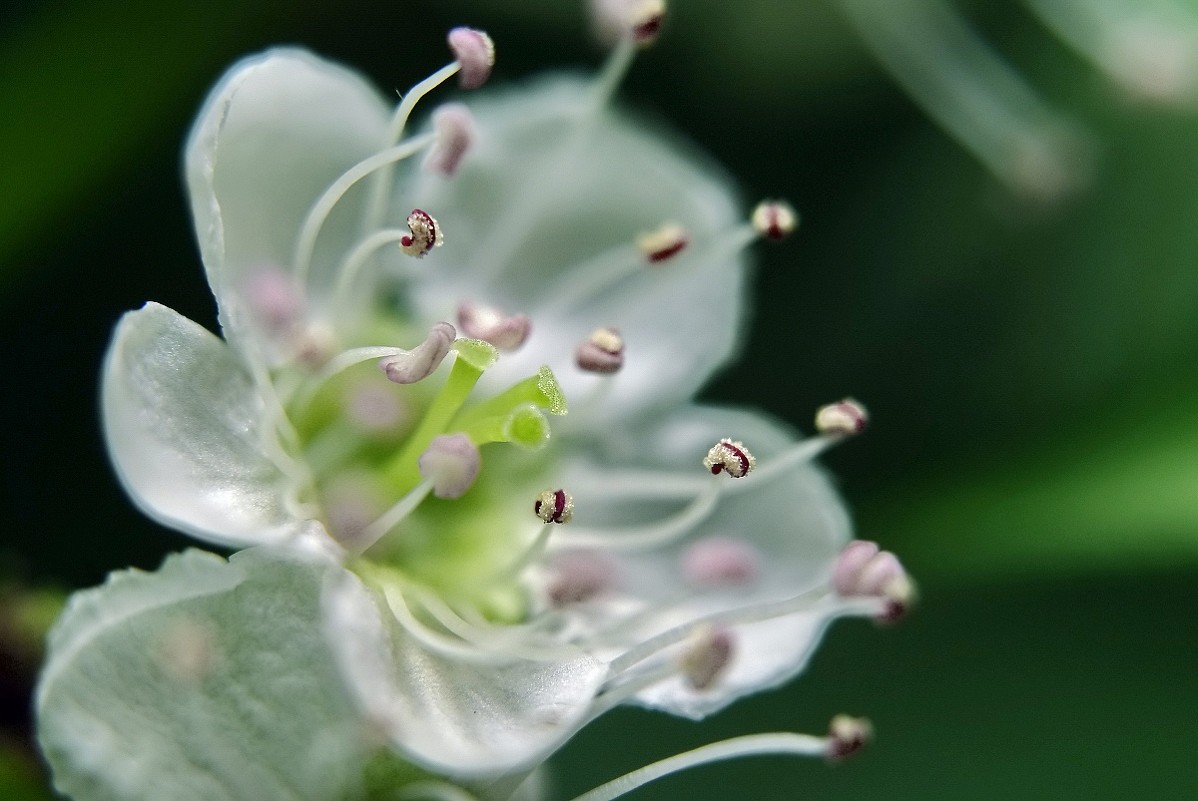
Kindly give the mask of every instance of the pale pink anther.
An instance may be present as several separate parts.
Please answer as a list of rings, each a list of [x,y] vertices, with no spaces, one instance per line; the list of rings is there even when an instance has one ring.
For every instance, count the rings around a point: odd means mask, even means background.
[[[255,319],[271,334],[284,334],[301,321],[305,312],[304,298],[292,275],[283,269],[273,266],[264,266],[253,269],[248,275],[242,293]]]
[[[559,607],[583,603],[601,595],[614,585],[617,572],[616,565],[609,555],[599,551],[588,550],[566,552],[555,558],[551,566],[552,576],[548,584],[547,594],[552,606]]]
[[[732,659],[735,649],[735,638],[731,631],[723,626],[705,626],[697,631],[692,641],[680,660],[680,666],[688,684],[694,689],[701,691],[711,688],[725,671]]]
[[[466,27],[455,27],[448,33],[448,44],[460,66],[459,81],[461,88],[470,90],[480,88],[488,79],[495,61],[495,50],[493,41],[484,31]]]
[[[840,553],[835,563],[832,582],[835,589],[840,595],[845,596],[860,594],[858,587],[860,575],[865,566],[880,550],[878,544],[868,541],[856,540],[849,543]]]
[[[464,156],[476,138],[476,126],[472,115],[465,105],[457,103],[451,103],[441,106],[432,113],[432,123],[436,138],[434,144],[424,162],[423,166],[426,171],[435,172],[451,178],[456,172]]]
[[[837,593],[843,597],[861,597],[882,599],[887,603],[877,617],[883,621],[893,621],[903,617],[915,600],[915,587],[901,563],[895,555],[887,551],[881,551],[875,543],[855,540],[843,549],[834,566],[832,584]]]
[[[575,355],[576,365],[584,371],[605,374],[617,372],[624,365],[624,340],[615,328],[605,327],[597,329],[577,347]]]
[[[476,480],[481,468],[481,457],[478,449],[466,434],[457,434],[436,436],[418,460],[418,468],[422,477],[432,482],[434,496],[444,499],[456,499],[465,494]]]
[[[684,577],[691,586],[698,588],[714,588],[743,586],[753,583],[760,574],[761,556],[757,549],[747,541],[727,536],[712,536],[694,542],[682,553],[681,562]]]
[[[459,326],[465,335],[471,338],[485,341],[502,351],[510,351],[519,348],[527,339],[531,331],[531,319],[525,314],[506,315],[501,310],[488,306],[464,301],[458,305],[458,318]]]
[[[363,383],[354,387],[348,392],[344,403],[347,417],[361,429],[373,432],[391,432],[399,428],[410,419],[409,411],[400,394],[403,390],[397,390],[393,387],[372,381]]]
[[[665,0],[591,0],[591,13],[593,26],[598,37],[606,44],[613,44],[626,37],[641,46],[651,45],[659,35],[666,11]]]
[[[456,337],[456,331],[452,325],[446,322],[439,322],[432,327],[424,342],[410,351],[379,359],[379,366],[390,381],[399,384],[410,384],[418,382],[432,374],[446,357]]]

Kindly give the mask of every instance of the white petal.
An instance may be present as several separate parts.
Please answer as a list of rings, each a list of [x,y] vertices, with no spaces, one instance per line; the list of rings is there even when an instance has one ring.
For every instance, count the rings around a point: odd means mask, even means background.
[[[328,636],[350,688],[365,713],[405,758],[450,777],[476,777],[517,772],[536,765],[585,723],[590,704],[607,671],[601,663],[582,654],[556,661],[530,661],[479,651],[472,659],[438,653],[417,641],[355,576],[345,572],[325,590]]]
[[[265,403],[236,355],[224,341],[168,308],[151,302],[140,310],[126,314],[118,325],[106,356],[102,382],[102,415],[109,452],[122,483],[137,504],[159,522],[213,543],[237,546],[280,541],[298,534],[305,526],[284,502],[290,484],[267,450],[267,432],[261,430]]]
[[[608,440],[608,451],[590,465],[576,464],[561,480],[575,492],[575,532],[609,526],[612,542],[621,535],[618,527],[662,519],[684,507],[687,499],[682,493],[653,495],[653,479],[647,475],[630,483],[622,479],[628,469],[656,468],[686,480],[687,474],[722,490],[714,511],[688,531],[685,537],[653,550],[631,552],[619,562],[619,590],[611,599],[607,613],[598,604],[587,610],[592,628],[602,625],[621,632],[624,649],[667,630],[712,615],[779,601],[827,585],[837,553],[850,538],[851,528],[844,506],[820,467],[806,460],[770,479],[758,482],[753,474],[741,480],[707,474],[700,462],[709,447],[724,436],[740,440],[757,456],[759,469],[796,442],[787,429],[756,413],[694,406],[674,414],[662,425]],[[698,718],[721,708],[740,696],[783,683],[801,671],[826,625],[839,609],[834,602],[772,620],[733,627],[737,648],[726,674],[710,689],[698,694],[679,680],[666,681],[637,695],[641,704]],[[740,538],[759,552],[757,580],[743,585],[699,589],[689,583],[682,567],[682,555],[691,544],[708,537]],[[620,622],[635,613],[634,625]]]
[[[79,801],[257,801],[265,798],[292,801],[332,801],[350,796],[359,785],[366,730],[345,693],[322,637],[320,593],[327,564],[285,561],[254,552],[238,553],[230,562],[197,550],[169,557],[156,573],[130,570],[112,574],[102,587],[75,594],[50,635],[47,662],[35,697],[40,741],[60,791]]]
[[[389,113],[379,94],[358,74],[299,49],[275,49],[243,60],[229,70],[209,96],[194,125],[186,147],[185,163],[194,221],[209,282],[218,300],[226,333],[232,342],[254,330],[243,296],[257,269],[292,269],[293,252],[302,221],[318,197],[347,168],[384,147]],[[364,189],[359,185],[340,203],[325,225],[318,242],[307,300],[318,304],[331,279],[331,271],[360,231]]]
[[[588,86],[574,79],[559,78],[470,103],[479,127],[479,140],[452,181],[430,175],[416,176],[403,201],[431,211],[445,233],[445,246],[432,256],[437,266],[416,277],[417,306],[426,320],[443,319],[461,301],[475,301],[532,317],[532,335],[521,349],[502,360],[485,380],[504,381],[534,372],[542,362],[552,367],[573,404],[600,380],[613,384],[604,404],[586,415],[590,421],[626,419],[629,411],[668,406],[689,398],[734,351],[741,317],[745,258],[734,250],[699,245],[729,237],[743,216],[728,180],[689,146],[616,110],[604,109],[583,123]],[[614,248],[624,248],[637,264],[636,237],[670,220],[692,231],[695,242],[676,259],[659,266],[637,266],[630,277],[578,306],[564,303],[564,294],[593,277],[584,262]],[[604,379],[580,372],[573,362],[575,346],[601,325],[619,329],[627,344],[627,360],[622,372]]]

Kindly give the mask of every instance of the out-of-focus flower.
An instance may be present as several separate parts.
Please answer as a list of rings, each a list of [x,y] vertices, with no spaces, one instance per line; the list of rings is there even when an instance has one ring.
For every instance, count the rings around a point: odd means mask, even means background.
[[[893,556],[850,545],[850,525],[841,501],[811,458],[849,433],[842,425],[807,440],[757,413],[694,405],[692,395],[737,349],[751,242],[780,226],[776,203],[750,221],[719,171],[683,144],[612,107],[611,96],[642,40],[638,29],[623,37],[596,80],[553,77],[435,114],[433,133],[406,134],[415,101],[461,68],[474,88],[491,62],[489,39],[475,30],[450,36],[459,59],[407,92],[395,111],[357,74],[296,49],[272,50],[234,65],[206,101],[186,146],[187,179],[203,261],[218,304],[224,339],[153,302],[125,316],[117,328],[103,373],[104,422],[113,461],[130,495],[153,518],[215,545],[258,548],[235,565],[249,577],[270,551],[305,559],[322,578],[322,636],[366,722],[407,761],[455,779],[499,776],[532,768],[587,721],[619,703],[633,703],[696,718],[798,674],[829,621],[850,614],[889,618],[910,599],[909,584]],[[823,739],[786,735],[738,750],[842,755],[848,748],[836,732]],[[214,662],[207,647],[167,649],[186,675],[201,678]],[[80,650],[62,634],[48,675],[59,675]],[[422,171],[410,157],[432,150]]]

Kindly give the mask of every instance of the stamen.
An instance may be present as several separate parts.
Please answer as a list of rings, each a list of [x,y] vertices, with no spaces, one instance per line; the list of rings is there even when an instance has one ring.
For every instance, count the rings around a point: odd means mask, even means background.
[[[869,720],[841,714],[836,716],[830,721],[826,757],[829,761],[836,762],[842,761],[858,753],[873,738],[873,727]]]
[[[1198,28],[1193,17],[1177,3],[1155,4],[1149,11],[1127,2],[1095,2],[1091,0],[1028,0],[1026,5],[1066,43],[1138,98],[1159,103],[1175,103],[1193,100],[1198,84]]]
[[[828,749],[828,742],[826,738],[787,732],[776,732],[737,737],[706,745],[659,761],[633,771],[576,797],[571,801],[611,801],[663,777],[695,767],[720,761],[749,756],[790,755],[812,757],[825,757]]]
[[[756,466],[756,460],[741,442],[728,439],[723,439],[710,449],[707,455],[703,460],[703,465],[714,475],[724,472],[732,478],[743,478]]]
[[[295,253],[293,259],[296,281],[299,286],[306,285],[317,238],[324,223],[335,206],[356,183],[372,173],[409,157],[423,149],[435,141],[434,135],[428,134],[402,142],[365,159],[352,166],[329,186],[312,207],[305,218],[296,241]]]
[[[665,13],[665,3],[661,0],[591,0],[592,23],[598,38],[605,43],[610,44],[626,40],[640,46],[647,46],[653,43],[659,34]]]
[[[301,322],[305,311],[304,299],[292,276],[282,269],[274,266],[264,266],[252,270],[246,279],[243,294],[255,318],[267,332],[273,335],[284,334]]]
[[[419,472],[425,480],[432,482],[434,496],[443,499],[456,499],[462,497],[473,485],[481,469],[481,456],[477,448],[468,437],[462,434],[455,434],[435,437],[427,449],[418,459]]]
[[[665,5],[664,0],[643,0],[635,7],[631,20],[631,36],[634,42],[643,47],[653,44],[659,35],[665,14]]]
[[[575,353],[577,366],[584,371],[605,374],[616,373],[624,364],[624,341],[616,329],[607,327],[594,330],[589,338],[579,345]]]
[[[751,217],[751,225],[758,234],[772,241],[780,241],[788,237],[796,230],[798,223],[798,215],[790,204],[784,201],[763,201],[754,208]]]
[[[682,566],[683,574],[689,584],[697,588],[713,588],[749,585],[759,576],[761,556],[757,549],[745,540],[721,536],[712,536],[697,541],[690,545],[682,555]]]
[[[525,342],[531,331],[531,319],[524,314],[506,315],[496,308],[470,302],[462,302],[458,308],[458,323],[467,336],[489,342],[501,351],[511,351],[517,349]]]
[[[344,405],[347,419],[364,431],[378,433],[394,432],[403,426],[408,422],[410,413],[408,407],[395,388],[371,380],[354,387],[345,398]]]
[[[895,555],[887,551],[881,551],[876,543],[865,541],[853,541],[842,550],[834,567],[832,585],[841,597],[865,597],[882,599],[886,605],[876,614],[876,619],[882,622],[894,622],[904,617],[914,603],[916,594],[914,584]]]
[[[548,585],[547,595],[554,608],[583,603],[605,593],[614,583],[616,572],[615,562],[608,554],[595,550],[574,550],[557,556],[550,567],[553,577]]]
[[[650,263],[657,264],[668,260],[683,250],[689,242],[689,236],[687,232],[682,226],[672,223],[668,223],[655,230],[642,234],[637,239],[637,245],[646,258]]]
[[[847,398],[839,402],[821,407],[817,412],[815,419],[815,427],[820,434],[847,436],[861,433],[867,428],[869,420],[868,413],[860,403],[851,398]]]
[[[420,209],[414,209],[407,218],[406,222],[410,232],[410,236],[401,237],[399,244],[401,249],[406,255],[421,258],[433,249],[443,244],[443,233],[434,218],[426,212]]]
[[[458,103],[450,103],[442,106],[432,113],[432,122],[436,137],[436,141],[425,160],[423,167],[426,171],[436,172],[448,177],[455,175],[462,159],[476,138],[476,128],[473,116],[465,105]]]
[[[472,90],[481,87],[488,79],[495,62],[495,48],[492,40],[484,31],[465,27],[456,27],[450,31],[447,38],[449,46],[460,65],[459,85],[464,89]]]
[[[432,327],[424,342],[412,350],[385,357],[379,361],[379,366],[390,381],[401,385],[417,383],[431,375],[440,365],[448,354],[456,338],[456,330],[448,322],[439,322]]]
[[[840,6],[865,43],[916,103],[1011,189],[1045,200],[1057,198],[1076,188],[1085,178],[1087,139],[1073,122],[1054,110],[990,47],[969,26],[953,6],[942,0],[929,0],[916,4],[880,3],[869,0],[840,0]]]
[[[696,631],[691,645],[683,655],[680,664],[684,677],[692,688],[699,691],[707,690],[713,686],[720,675],[724,673],[734,654],[734,636],[728,628],[720,626],[706,626]]]
[[[534,503],[534,513],[546,524],[552,523],[561,524],[569,523],[572,518],[574,509],[574,502],[572,497],[562,489],[551,490],[547,489],[540,493]]]
[[[405,519],[426,499],[433,489],[433,482],[428,479],[418,484],[375,521],[362,530],[361,534],[355,537],[352,546],[357,553],[362,553],[368,549]]]

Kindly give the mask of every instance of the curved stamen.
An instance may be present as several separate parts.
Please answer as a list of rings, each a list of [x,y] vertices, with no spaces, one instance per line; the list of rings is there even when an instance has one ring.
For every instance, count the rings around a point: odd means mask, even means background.
[[[340,315],[348,313],[348,306],[351,293],[358,280],[361,270],[375,252],[390,244],[398,244],[404,237],[410,237],[411,233],[408,228],[401,229],[385,229],[374,232],[357,244],[342,262],[337,271],[337,275],[332,294],[332,307],[335,313]]]
[[[404,630],[428,650],[453,659],[479,664],[496,664],[503,661],[503,656],[490,650],[478,648],[471,644],[449,635],[434,630],[417,619],[404,599],[402,589],[389,584],[382,587],[382,593],[388,607]]]
[[[333,208],[355,184],[375,171],[403,160],[426,148],[436,140],[434,134],[425,134],[394,145],[359,162],[348,169],[329,186],[309,211],[304,221],[297,239],[293,261],[296,280],[301,287],[306,285],[318,234]]]
[[[1015,190],[1051,200],[1072,189],[1083,176],[1084,159],[1078,158],[1082,138],[1076,132],[1076,125],[1047,105],[966,23],[954,8],[942,0],[927,0],[917,4],[877,3],[870,0],[842,0],[838,3],[867,46],[918,104],[999,179]]]
[[[600,295],[612,289],[628,279],[651,269],[651,261],[639,246],[629,243],[616,246],[562,271],[564,279],[550,290],[555,308],[567,310],[589,305]],[[719,261],[742,250],[757,239],[760,234],[748,223],[718,236],[710,236],[672,257],[663,269],[678,270],[698,259]]]
[[[413,512],[434,490],[434,481],[429,479],[423,481],[405,495],[373,523],[366,527],[354,540],[354,550],[358,553],[362,553],[377,542]]]
[[[586,528],[573,528],[562,542],[563,547],[587,547],[603,550],[628,551],[656,548],[682,538],[691,532],[693,528],[707,518],[715,508],[720,495],[719,487],[709,483],[705,489],[695,495],[687,505],[674,514],[659,521],[639,526]]]
[[[618,675],[667,648],[690,639],[703,626],[732,626],[765,621],[800,612],[822,611],[828,618],[855,614],[871,616],[879,614],[885,605],[875,599],[841,599],[832,594],[828,586],[821,585],[801,594],[777,601],[756,604],[713,613],[667,630],[644,641],[612,661],[609,665],[612,675]]]
[[[703,746],[659,761],[633,771],[576,797],[573,801],[611,801],[657,779],[704,764],[748,756],[787,755],[813,757],[825,757],[828,751],[828,738],[787,732],[776,732],[737,737]]]
[[[529,633],[523,629],[514,631],[509,627],[503,627],[493,631],[479,628],[462,618],[435,593],[416,587],[412,587],[422,608],[448,631],[476,647],[504,653],[513,657],[535,662],[552,662],[579,658],[584,653],[580,648],[566,644],[551,643],[546,648],[527,643]]]
[[[474,270],[480,285],[486,285],[507,266],[528,237],[533,222],[544,218],[543,211],[560,201],[561,193],[570,187],[570,182],[551,181],[548,190],[522,191],[518,193],[516,201],[508,205],[503,215],[497,215],[494,226],[480,241],[487,242],[487,258]],[[571,128],[544,164],[545,173],[555,175],[569,173],[568,166],[577,161],[600,113],[610,102],[617,88],[626,75],[636,55],[637,47],[630,37],[625,37],[612,51],[600,73],[591,86],[589,95],[569,122]]]

